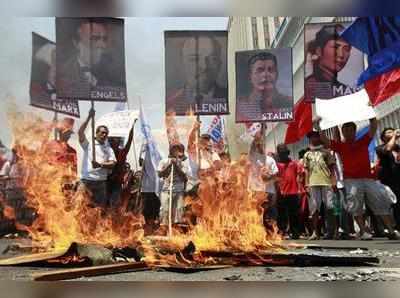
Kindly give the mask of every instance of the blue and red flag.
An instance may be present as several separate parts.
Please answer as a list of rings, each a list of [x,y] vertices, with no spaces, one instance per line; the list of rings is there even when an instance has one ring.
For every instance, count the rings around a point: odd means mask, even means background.
[[[364,85],[374,106],[392,96],[400,91],[400,17],[395,16],[391,17],[359,17],[340,35],[352,45],[368,55],[368,67],[360,76],[357,83],[359,85]]]
[[[382,74],[400,66],[400,17],[358,17],[340,36],[352,45],[368,55],[368,67],[360,76],[358,82],[359,86],[368,80],[371,79],[377,75]]]
[[[349,42],[350,44],[368,55],[368,67],[360,76],[357,83],[359,85],[363,84],[370,98],[372,105],[376,106],[379,103],[400,92],[400,17],[358,17],[340,36]]]

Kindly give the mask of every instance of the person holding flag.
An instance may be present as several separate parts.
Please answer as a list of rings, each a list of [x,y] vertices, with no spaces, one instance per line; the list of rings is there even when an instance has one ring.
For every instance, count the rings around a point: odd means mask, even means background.
[[[144,154],[144,158],[139,157],[139,163],[142,167],[142,172],[140,180],[140,189],[138,195],[140,194],[142,201],[140,205],[142,205],[142,212],[145,219],[145,234],[150,234],[158,228],[159,221],[160,203],[159,195],[160,191],[160,179],[157,172],[159,164],[162,158],[158,150],[157,145],[151,133],[151,127],[148,123],[142,104],[140,102],[140,112],[139,116],[143,138],[143,144],[141,152],[141,155]]]

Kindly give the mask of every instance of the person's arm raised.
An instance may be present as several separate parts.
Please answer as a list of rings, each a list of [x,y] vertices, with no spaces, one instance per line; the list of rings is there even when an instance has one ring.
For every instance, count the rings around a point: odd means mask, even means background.
[[[321,117],[316,117],[313,121],[313,125],[314,127],[319,133],[321,141],[324,145],[325,147],[329,147],[331,143],[330,139],[327,136],[325,132],[321,130],[320,125]]]
[[[391,138],[384,146],[384,150],[389,152],[392,151],[396,144],[396,142],[399,138],[400,134],[400,130],[398,129],[396,129],[393,134]]]
[[[95,110],[93,109],[92,108],[89,112],[87,119],[83,122],[78,131],[79,141],[82,144],[88,141],[85,135],[85,131],[89,122],[91,118],[94,118],[95,114]]]
[[[202,122],[196,121],[195,121],[189,134],[188,141],[188,151],[191,156],[197,156],[197,155],[196,136],[199,129],[200,129],[201,123]]]
[[[378,127],[378,122],[376,118],[377,117],[370,119],[369,135],[371,138],[375,138],[374,137],[377,131]]]

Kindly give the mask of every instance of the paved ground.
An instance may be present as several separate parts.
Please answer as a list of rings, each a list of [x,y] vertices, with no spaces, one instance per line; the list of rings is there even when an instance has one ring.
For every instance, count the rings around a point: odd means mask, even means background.
[[[78,280],[97,281],[222,281],[226,280],[255,281],[333,281],[337,280],[362,281],[400,281],[400,241],[391,241],[382,238],[371,241],[293,241],[290,242],[343,247],[359,247],[368,248],[367,252],[356,251],[352,250],[352,254],[366,256],[377,256],[380,260],[380,264],[375,266],[353,267],[252,267],[237,267],[217,270],[192,273],[188,274],[168,272],[163,270],[156,270],[126,273],[86,278],[82,278]],[[0,269],[0,280],[31,280],[31,274],[35,272],[42,272],[56,270],[55,268],[36,268],[20,266],[18,267],[4,267]],[[15,242],[15,240],[5,239],[0,239],[0,254],[11,243]],[[7,257],[3,253],[2,258]]]

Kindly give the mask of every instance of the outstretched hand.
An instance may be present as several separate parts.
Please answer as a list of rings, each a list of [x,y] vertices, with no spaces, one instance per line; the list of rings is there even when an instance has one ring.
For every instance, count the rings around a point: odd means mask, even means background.
[[[314,128],[318,129],[316,130],[320,129],[320,123],[322,119],[320,116],[316,116],[312,121]]]
[[[89,111],[88,118],[94,118],[95,114],[95,111],[92,107]]]
[[[201,121],[197,121],[197,119],[193,124],[193,129],[196,130],[200,129],[201,125]]]

